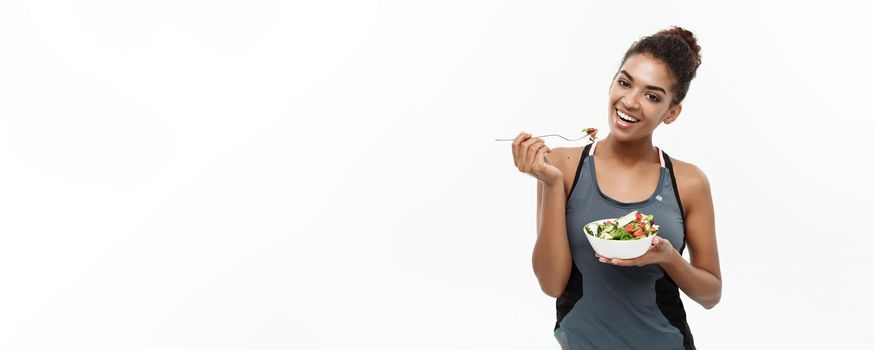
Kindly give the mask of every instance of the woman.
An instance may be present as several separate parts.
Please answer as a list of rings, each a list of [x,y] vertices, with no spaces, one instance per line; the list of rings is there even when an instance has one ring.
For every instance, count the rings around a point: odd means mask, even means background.
[[[636,41],[626,53],[609,88],[608,112],[609,136],[584,147],[550,149],[540,140],[524,132],[515,138],[511,148],[517,168],[537,179],[537,236],[532,259],[534,271],[543,292],[556,298],[557,318],[553,334],[564,349],[695,349],[693,338],[688,326],[679,290],[708,310],[721,299],[721,278],[715,234],[714,213],[709,183],[703,172],[693,164],[671,158],[652,143],[652,134],[659,125],[675,123],[680,114],[684,97],[700,63],[699,48],[693,33],[679,27],[674,27]],[[634,210],[653,215],[660,228],[649,250],[638,258],[623,260],[597,256],[583,235],[582,225],[598,219],[622,216]],[[687,262],[681,254],[688,246],[691,262]]]

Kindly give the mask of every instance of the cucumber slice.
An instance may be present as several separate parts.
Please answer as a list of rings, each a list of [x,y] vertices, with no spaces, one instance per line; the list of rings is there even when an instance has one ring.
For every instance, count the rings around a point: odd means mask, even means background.
[[[638,212],[636,210],[622,217],[617,220],[617,223],[619,227],[623,227],[627,225],[629,223],[636,220],[635,219]]]

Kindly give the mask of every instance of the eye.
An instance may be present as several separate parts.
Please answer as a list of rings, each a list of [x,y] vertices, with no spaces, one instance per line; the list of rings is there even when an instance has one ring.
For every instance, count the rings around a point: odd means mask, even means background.
[[[653,94],[649,94],[645,95],[648,96],[649,100],[656,103],[660,101],[660,99],[657,95]],[[617,81],[620,86],[628,88],[627,87],[631,84],[626,81],[622,79],[617,80]]]

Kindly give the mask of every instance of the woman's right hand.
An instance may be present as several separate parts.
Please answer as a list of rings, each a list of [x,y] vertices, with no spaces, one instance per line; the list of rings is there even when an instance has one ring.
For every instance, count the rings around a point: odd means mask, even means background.
[[[563,175],[559,169],[551,163],[547,156],[551,151],[540,138],[532,138],[530,133],[522,132],[513,140],[512,149],[515,164],[519,171],[530,175],[547,185],[554,186],[562,183],[563,179]]]

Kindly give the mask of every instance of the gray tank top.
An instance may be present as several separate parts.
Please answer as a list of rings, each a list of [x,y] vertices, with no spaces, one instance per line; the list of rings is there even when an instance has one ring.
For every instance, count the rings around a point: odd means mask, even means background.
[[[677,286],[659,265],[625,267],[606,264],[598,261],[590,244],[584,235],[583,226],[591,221],[607,218],[617,218],[635,210],[654,215],[654,221],[660,226],[658,235],[669,240],[681,254],[685,248],[684,211],[675,185],[676,181],[670,159],[662,150],[657,148],[661,164],[661,170],[657,188],[645,201],[631,203],[623,203],[607,196],[601,192],[595,176],[594,154],[598,141],[584,147],[566,206],[566,221],[568,240],[572,255],[572,272],[565,291],[556,301],[557,317],[554,334],[563,349],[695,349]]]

